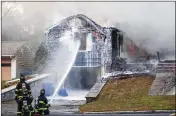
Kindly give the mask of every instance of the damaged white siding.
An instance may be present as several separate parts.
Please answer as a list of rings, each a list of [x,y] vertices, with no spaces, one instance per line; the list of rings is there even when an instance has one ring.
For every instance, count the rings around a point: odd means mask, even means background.
[[[16,78],[16,57],[15,57],[11,59],[11,79]]]

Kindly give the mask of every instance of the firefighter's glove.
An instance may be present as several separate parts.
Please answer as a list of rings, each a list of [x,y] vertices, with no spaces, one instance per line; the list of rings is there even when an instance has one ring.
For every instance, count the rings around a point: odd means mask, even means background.
[[[46,105],[48,108],[52,106],[49,104]]]

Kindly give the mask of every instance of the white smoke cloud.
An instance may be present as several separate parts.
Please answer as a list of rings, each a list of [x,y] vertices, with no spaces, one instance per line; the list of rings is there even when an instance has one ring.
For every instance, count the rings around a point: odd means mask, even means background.
[[[33,39],[26,36],[32,34],[35,42],[39,38],[41,41],[44,37],[43,36],[44,29],[58,22],[62,19],[67,17],[71,15],[80,13],[85,15],[89,17],[96,22],[102,26],[113,26],[118,28],[125,32],[126,36],[130,37],[137,45],[140,45],[147,49],[149,52],[154,53],[162,49],[166,49],[170,51],[175,50],[175,3],[173,2],[64,2],[16,2],[15,5],[17,5],[19,8],[15,10],[11,9],[7,15],[3,18],[2,23],[2,32],[7,33],[9,38],[15,35],[19,38],[27,39]],[[10,5],[8,7],[4,5],[2,11],[5,12]],[[21,33],[15,28],[18,26],[21,31]],[[24,31],[24,27],[28,30],[27,32]],[[23,27],[22,29],[19,27]],[[27,34],[25,37],[26,32]]]

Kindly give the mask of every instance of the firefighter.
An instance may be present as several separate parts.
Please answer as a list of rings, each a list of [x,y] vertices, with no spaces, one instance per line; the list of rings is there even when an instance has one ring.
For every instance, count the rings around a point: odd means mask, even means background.
[[[16,101],[18,105],[17,110],[17,115],[21,115],[22,111],[21,113],[22,109],[22,106],[23,104],[21,100],[23,98],[23,94],[25,93],[29,95],[31,96],[29,97],[33,96],[31,94],[31,89],[29,85],[29,83],[28,85],[25,81],[25,76],[21,74],[20,81],[17,85],[15,91],[15,101]]]
[[[22,111],[22,116],[33,116],[35,113],[35,111],[31,104],[33,99],[34,98],[30,98],[32,97],[26,93],[23,93],[23,98],[21,100],[22,104],[23,102],[22,106],[22,110],[21,113]]]
[[[39,114],[42,115],[49,115],[49,110],[50,104],[48,104],[48,101],[46,97],[45,96],[45,89],[41,89],[40,92],[40,96],[38,98],[36,109],[37,109]]]

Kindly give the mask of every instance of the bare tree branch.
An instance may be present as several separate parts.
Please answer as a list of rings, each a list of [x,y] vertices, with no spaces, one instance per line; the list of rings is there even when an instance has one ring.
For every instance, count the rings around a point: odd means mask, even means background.
[[[3,19],[3,17],[5,17],[10,10],[14,5],[16,1],[15,0],[11,6],[7,11],[2,17],[1,19]]]

